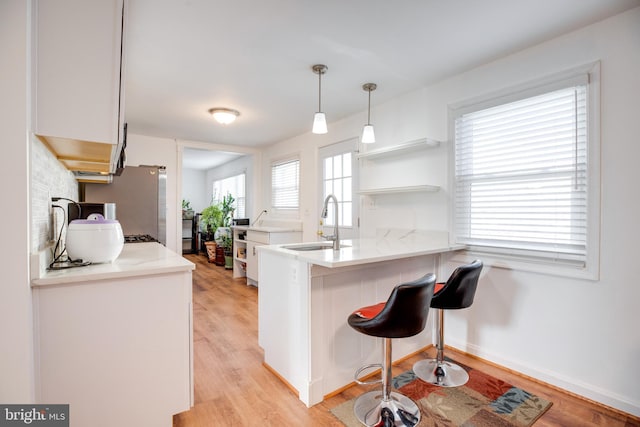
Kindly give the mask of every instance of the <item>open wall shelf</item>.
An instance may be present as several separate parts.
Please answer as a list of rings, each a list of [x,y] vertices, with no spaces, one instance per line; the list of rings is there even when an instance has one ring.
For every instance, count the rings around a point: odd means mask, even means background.
[[[428,138],[422,138],[405,143],[393,146],[385,147],[365,152],[359,153],[357,156],[358,159],[369,159],[373,160],[403,154],[407,154],[423,150],[437,147],[440,145],[440,141]]]
[[[426,185],[416,185],[414,186],[393,187],[370,189],[363,189],[358,191],[359,194],[364,195],[374,195],[389,194],[400,193],[423,192],[437,192],[440,190],[440,186]]]

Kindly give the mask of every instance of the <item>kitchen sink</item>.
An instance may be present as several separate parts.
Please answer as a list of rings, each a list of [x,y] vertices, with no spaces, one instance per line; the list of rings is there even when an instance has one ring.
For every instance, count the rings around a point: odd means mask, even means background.
[[[284,249],[287,249],[297,251],[315,251],[319,250],[332,249],[332,242],[317,242],[319,243],[299,244],[286,245],[280,246]],[[351,247],[348,245],[340,244],[340,248]]]

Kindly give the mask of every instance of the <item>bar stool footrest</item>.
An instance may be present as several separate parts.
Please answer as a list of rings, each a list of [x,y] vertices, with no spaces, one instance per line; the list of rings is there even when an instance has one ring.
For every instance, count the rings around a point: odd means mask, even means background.
[[[359,379],[361,375],[362,372],[366,370],[375,368],[382,369],[382,364],[380,363],[374,363],[376,364],[371,364],[365,365],[361,367],[355,372],[354,377],[355,382],[360,385],[364,385],[377,384],[382,382],[381,378],[376,380],[366,381],[362,381]]]

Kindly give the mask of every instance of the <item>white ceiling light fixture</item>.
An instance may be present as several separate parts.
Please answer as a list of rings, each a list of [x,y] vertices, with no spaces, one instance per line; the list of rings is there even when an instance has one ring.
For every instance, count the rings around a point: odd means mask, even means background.
[[[375,143],[375,137],[373,125],[371,124],[370,119],[371,92],[377,88],[377,85],[374,83],[367,83],[362,86],[363,90],[368,91],[368,113],[367,124],[364,126],[361,138],[361,143]]]
[[[315,113],[313,122],[312,133],[317,134],[325,134],[328,132],[326,120],[325,113],[322,112],[321,105],[321,76],[327,71],[328,67],[322,64],[317,64],[312,66],[312,69],[314,73],[318,74],[319,83],[318,96],[318,111]]]
[[[208,111],[218,123],[225,125],[232,124],[239,115],[240,115],[239,111],[231,109],[225,108],[212,108],[208,110]]]

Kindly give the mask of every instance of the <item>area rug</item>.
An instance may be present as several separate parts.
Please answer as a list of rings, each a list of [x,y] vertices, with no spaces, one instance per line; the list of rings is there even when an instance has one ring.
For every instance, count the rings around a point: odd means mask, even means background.
[[[551,407],[552,403],[533,394],[482,372],[456,362],[465,368],[469,374],[469,380],[464,386],[448,388],[438,387],[418,379],[411,370],[394,377],[392,387],[416,401],[421,409],[420,427],[526,427],[530,426]],[[346,427],[358,427],[362,426],[353,413],[354,398],[330,410]]]

